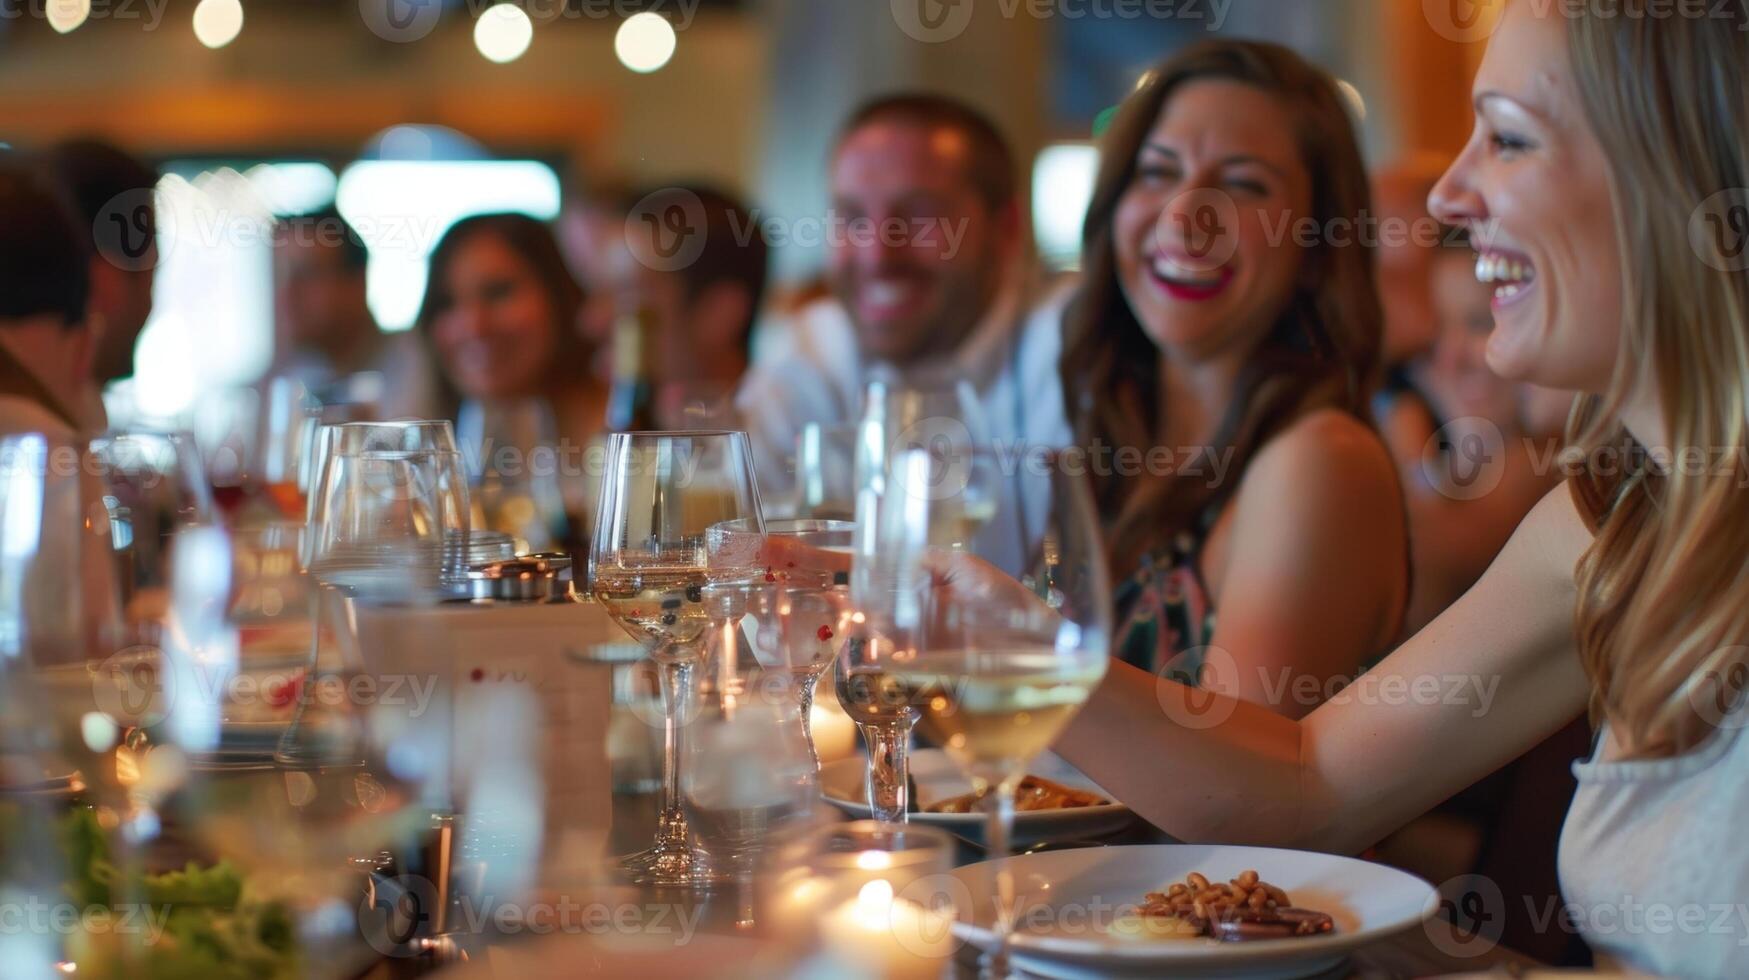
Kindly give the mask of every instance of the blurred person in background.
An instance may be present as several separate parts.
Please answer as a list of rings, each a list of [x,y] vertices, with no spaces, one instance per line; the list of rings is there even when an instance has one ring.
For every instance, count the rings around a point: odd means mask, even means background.
[[[1367,400],[1381,352],[1382,322],[1372,251],[1366,242],[1270,234],[1296,220],[1324,230],[1364,220],[1370,195],[1355,129],[1334,79],[1287,48],[1259,42],[1209,41],[1191,47],[1152,70],[1109,128],[1084,233],[1085,282],[1067,317],[1061,374],[1071,417],[1091,454],[1093,486],[1105,522],[1119,614],[1112,655],[1153,674],[1208,684],[1296,719],[1316,707],[1298,682],[1311,677],[1320,693],[1353,676],[1398,637],[1408,596],[1409,554],[1403,497],[1391,456],[1367,418]],[[1136,459],[1126,472],[1116,452]]]
[[[653,423],[664,429],[732,426],[732,400],[749,365],[753,327],[764,300],[769,272],[769,244],[749,208],[730,194],[704,184],[682,184],[634,194],[630,218],[613,223],[621,237],[618,257],[603,256],[618,274],[607,278],[605,302],[589,304],[594,316],[611,317],[605,331],[598,323],[586,332],[591,337],[606,333],[616,344],[637,343],[638,364],[620,363],[614,383],[627,384],[626,373],[635,371],[650,388]],[[685,214],[687,223],[698,222],[701,239],[697,255],[682,263],[661,262],[654,237],[665,232],[640,219],[641,215]],[[627,336],[635,326],[640,335]]]
[[[101,395],[105,385],[133,376],[135,347],[153,307],[153,287],[157,263],[157,219],[153,195],[160,175],[151,167],[120,148],[96,139],[73,139],[52,146],[41,161],[48,174],[66,189],[80,233],[89,239],[88,306],[85,318],[93,336],[89,380],[70,396],[74,410],[83,427],[98,431],[108,426]]]
[[[752,436],[762,495],[779,500],[794,488],[793,452],[805,424],[843,425],[859,418],[865,385],[872,376],[967,380],[977,392],[993,440],[1060,447],[1068,438],[1055,366],[1061,346],[1061,295],[1041,299],[1031,280],[1014,157],[1001,133],[979,112],[955,100],[931,94],[899,94],[873,100],[855,111],[840,132],[830,163],[831,209],[827,223],[827,275],[833,298],[809,305],[777,329],[743,384],[735,405]]]
[[[562,189],[563,204],[554,225],[555,237],[575,281],[584,289],[585,297],[577,325],[595,352],[595,369],[605,384],[611,377],[612,331],[619,286],[630,274],[628,266],[632,258],[625,241],[625,219],[637,200],[630,185],[613,179],[582,180],[574,178]]]
[[[74,399],[88,387],[95,336],[87,322],[90,272],[89,234],[61,193],[8,153],[0,153],[0,435],[38,431],[65,440],[84,427]]]
[[[1556,459],[1561,425],[1548,417],[1533,425],[1526,415],[1527,399],[1542,396],[1491,372],[1485,360],[1486,342],[1493,328],[1492,286],[1476,279],[1476,254],[1460,231],[1435,252],[1429,272],[1437,329],[1432,350],[1406,368],[1430,413],[1425,420],[1402,430],[1421,447],[1404,474],[1410,509],[1415,582],[1406,629],[1417,632],[1473,585],[1539,499],[1561,479]],[[1553,394],[1553,401],[1570,403],[1572,395]]]
[[[416,336],[383,333],[367,305],[368,250],[361,237],[333,206],[318,211],[282,218],[274,228],[273,252],[276,353],[271,375],[295,378],[323,404],[367,401],[381,418],[426,417],[435,407],[431,364]]]
[[[1373,400],[1372,410],[1380,430],[1401,466],[1420,459],[1426,438],[1426,424],[1431,415],[1427,397],[1418,387],[1408,365],[1433,347],[1439,330],[1439,316],[1432,291],[1432,267],[1445,230],[1426,212],[1426,199],[1450,162],[1434,154],[1417,153],[1373,175],[1374,212],[1378,223],[1378,270],[1379,292],[1385,319],[1382,354],[1383,380]]]
[[[518,212],[467,216],[449,227],[431,254],[425,294],[415,323],[438,365],[438,416],[455,420],[471,477],[477,481],[502,478],[516,484],[514,495],[545,509],[552,494],[562,494],[563,514],[550,510],[534,519],[520,512],[505,516],[506,530],[532,543],[533,532],[519,533],[528,527],[545,526],[553,539],[573,541],[594,504],[585,481],[556,472],[534,473],[534,450],[558,450],[553,465],[580,464],[587,446],[603,431],[608,391],[591,369],[593,349],[577,328],[584,300],[546,223]],[[486,514],[487,526],[498,522]]]

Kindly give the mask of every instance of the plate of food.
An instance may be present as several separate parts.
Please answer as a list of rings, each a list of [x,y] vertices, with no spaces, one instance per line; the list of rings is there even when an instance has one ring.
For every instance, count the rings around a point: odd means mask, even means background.
[[[956,934],[982,948],[992,941],[994,871],[1002,864],[1013,874],[1018,910],[1011,948],[1016,967],[1043,977],[1241,977],[1257,980],[1312,976],[1337,966],[1349,952],[1419,926],[1438,909],[1434,886],[1403,871],[1347,857],[1280,849],[1219,845],[1141,845],[1052,851],[966,866],[951,873]]]
[[[1048,752],[1035,761],[1017,795],[1012,841],[1016,848],[1046,841],[1089,840],[1119,831],[1134,821],[1132,812],[1060,757]],[[971,782],[943,751],[926,748],[910,754],[910,768],[915,798],[911,821],[937,827],[981,844],[986,818]],[[823,766],[819,781],[826,801],[854,817],[868,818],[865,781],[867,759],[859,754]]]

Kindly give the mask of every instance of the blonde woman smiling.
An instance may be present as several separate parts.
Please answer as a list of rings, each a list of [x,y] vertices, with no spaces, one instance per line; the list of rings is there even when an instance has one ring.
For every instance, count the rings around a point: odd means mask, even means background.
[[[1580,784],[1563,832],[1559,865],[1566,899],[1582,911],[1640,903],[1683,922],[1708,909],[1735,908],[1749,892],[1749,855],[1738,830],[1749,803],[1749,715],[1732,693],[1749,647],[1749,497],[1740,473],[1656,465],[1690,447],[1722,447],[1734,461],[1749,443],[1749,273],[1725,236],[1691,235],[1691,228],[1731,229],[1725,209],[1749,182],[1749,11],[1735,3],[1706,18],[1647,18],[1647,0],[1627,0],[1605,12],[1513,0],[1475,82],[1476,132],[1431,199],[1437,217],[1468,229],[1480,254],[1478,274],[1496,287],[1487,362],[1507,379],[1589,393],[1572,436],[1582,448],[1627,441],[1643,450],[1635,466],[1579,474],[1541,500],[1482,579],[1448,610],[1374,669],[1405,683],[1453,676],[1499,678],[1494,704],[1484,712],[1470,699],[1337,698],[1296,721],[1254,704],[1211,697],[1117,662],[1058,750],[1154,823],[1179,836],[1357,851],[1529,748],[1588,708],[1599,729],[1594,759],[1577,765]],[[1577,917],[1598,953],[1636,969],[1691,978],[1749,976],[1749,934],[1737,915],[1718,930],[1596,929],[1605,916]]]

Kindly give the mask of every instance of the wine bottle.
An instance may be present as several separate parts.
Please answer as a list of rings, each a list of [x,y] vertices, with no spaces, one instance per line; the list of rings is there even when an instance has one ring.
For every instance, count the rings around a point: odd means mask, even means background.
[[[653,352],[649,349],[653,340],[652,315],[647,306],[637,304],[623,307],[616,317],[613,334],[613,371],[607,411],[607,429],[615,432],[652,431],[660,428],[655,418],[654,389],[650,368]]]

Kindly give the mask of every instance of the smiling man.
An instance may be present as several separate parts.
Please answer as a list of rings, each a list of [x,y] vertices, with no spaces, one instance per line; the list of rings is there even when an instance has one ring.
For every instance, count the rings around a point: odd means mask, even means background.
[[[866,382],[878,376],[931,385],[964,378],[976,389],[991,437],[1001,442],[1063,443],[1068,436],[1055,369],[1060,343],[1061,295],[1033,316],[1013,155],[998,130],[977,111],[947,98],[923,93],[883,97],[856,110],[841,131],[831,159],[832,210],[827,223],[827,279],[831,295],[803,308],[774,332],[740,392],[737,405],[753,437],[763,496],[786,501],[794,484],[793,457],[799,433],[808,422],[829,426],[855,422]]]

